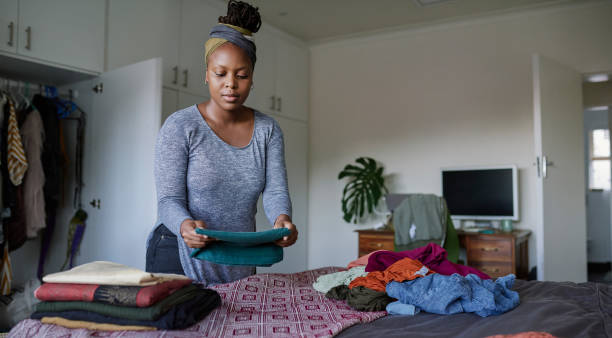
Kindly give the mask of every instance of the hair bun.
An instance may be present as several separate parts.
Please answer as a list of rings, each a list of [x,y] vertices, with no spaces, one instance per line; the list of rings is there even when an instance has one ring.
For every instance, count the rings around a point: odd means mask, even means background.
[[[261,18],[257,7],[255,7],[244,1],[231,0],[228,2],[227,15],[225,16],[220,16],[218,20],[219,22],[245,28],[255,34],[261,27]]]

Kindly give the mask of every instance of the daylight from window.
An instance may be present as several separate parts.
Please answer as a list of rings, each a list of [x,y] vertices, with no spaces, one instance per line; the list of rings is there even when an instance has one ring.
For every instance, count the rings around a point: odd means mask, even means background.
[[[610,148],[610,138],[608,129],[596,129],[591,132],[590,142],[591,148],[590,169],[590,176],[589,189],[597,189],[610,190],[611,186],[611,171]]]

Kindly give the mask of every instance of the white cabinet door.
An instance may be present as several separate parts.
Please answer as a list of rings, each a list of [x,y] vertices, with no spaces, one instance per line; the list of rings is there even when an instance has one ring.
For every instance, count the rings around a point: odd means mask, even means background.
[[[111,0],[109,3],[107,65],[110,70],[144,60],[161,56],[163,60],[163,85],[170,87],[178,87],[178,57],[179,51],[181,2],[174,0]]]
[[[178,100],[178,110],[186,108],[195,104],[198,104],[208,100],[209,98],[208,96],[194,95],[188,93],[180,92],[179,91]]]
[[[308,121],[309,59],[309,53],[307,49],[287,40],[280,38],[277,43],[276,76],[277,81],[276,86],[276,93],[277,97],[276,112],[281,115],[303,121]]]
[[[281,117],[274,117],[279,123],[283,132],[285,147],[285,159],[286,163],[290,196],[291,196],[293,211],[292,220],[297,227],[299,232],[299,237],[297,242],[292,246],[284,249],[284,257],[283,261],[276,264],[269,268],[258,268],[258,272],[275,272],[290,273],[303,271],[307,269],[307,223],[308,201],[308,182],[307,171],[308,149],[308,127],[306,123]],[[258,232],[271,227],[265,215],[260,199],[256,220],[258,225]]]
[[[59,64],[97,72],[102,72],[104,64],[104,42],[105,12],[106,2],[97,0],[56,0],[52,1],[42,0],[19,0],[19,36],[18,53],[31,57]]]
[[[103,83],[104,92],[93,95],[92,107],[88,114],[83,167],[83,177],[85,184],[82,194],[84,203],[83,207],[88,214],[87,225],[77,261],[77,264],[98,260],[112,261],[144,270],[146,238],[156,221],[156,198],[153,173],[154,149],[161,116],[161,59],[153,59],[110,71],[101,75],[95,83]],[[94,199],[100,199],[100,208],[94,208],[88,202]]]
[[[257,59],[254,71],[253,87],[245,104],[250,107],[265,113],[274,113],[276,102],[275,92],[276,80],[276,37],[272,31],[268,30],[263,26],[261,30],[254,35],[257,51]]]
[[[18,0],[2,0],[0,3],[0,50],[16,53],[17,49],[18,20]]]
[[[179,89],[196,95],[206,95],[208,90],[204,83],[205,68],[204,61],[204,45],[209,35],[210,30],[217,22],[218,17],[224,14],[224,12],[201,0],[182,0],[181,28],[180,33],[181,39],[179,57],[180,61],[179,74]]]
[[[168,116],[177,111],[178,109],[179,94],[177,90],[169,88],[162,88],[162,114],[160,127],[164,123]]]

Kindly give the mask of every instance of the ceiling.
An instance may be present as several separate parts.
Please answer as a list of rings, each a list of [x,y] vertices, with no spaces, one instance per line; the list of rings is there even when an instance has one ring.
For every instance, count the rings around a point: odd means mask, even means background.
[[[280,29],[310,43],[324,41],[359,34],[402,28],[407,28],[503,13],[520,10],[526,10],[558,5],[598,0],[247,0],[258,7],[264,21],[270,23]],[[434,2],[428,5],[420,4]]]

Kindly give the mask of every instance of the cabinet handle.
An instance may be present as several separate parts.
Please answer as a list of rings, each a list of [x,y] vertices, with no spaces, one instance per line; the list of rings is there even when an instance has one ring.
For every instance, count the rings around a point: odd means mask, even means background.
[[[10,22],[9,26],[8,24],[9,32],[9,39],[8,44],[9,46],[13,46],[14,42],[14,22]]]
[[[494,248],[481,248],[481,251],[488,252],[497,252],[500,250],[496,247]]]
[[[187,88],[188,86],[188,71],[187,69],[183,71],[184,76],[184,80],[183,87]]]
[[[273,111],[275,110],[276,102],[275,96],[271,96],[270,98],[272,103],[271,106],[270,110],[271,109]]]
[[[173,67],[172,69],[174,73],[174,81],[173,79],[172,84],[176,85],[178,82],[178,66]]]
[[[31,26],[28,26],[25,31],[26,31],[27,36],[26,39],[26,44],[25,48],[28,50],[31,50],[31,33],[32,31]]]
[[[277,107],[278,105],[277,110],[279,112],[281,112],[281,108],[282,100],[279,96],[277,99]]]

